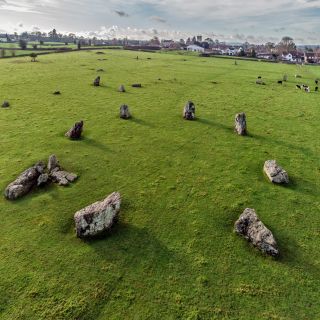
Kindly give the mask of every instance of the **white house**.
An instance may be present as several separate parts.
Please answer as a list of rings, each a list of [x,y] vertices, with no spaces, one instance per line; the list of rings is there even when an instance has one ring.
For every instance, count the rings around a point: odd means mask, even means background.
[[[188,51],[199,52],[204,52],[205,50],[205,49],[199,46],[195,45],[189,45],[188,47],[187,45],[187,49]]]

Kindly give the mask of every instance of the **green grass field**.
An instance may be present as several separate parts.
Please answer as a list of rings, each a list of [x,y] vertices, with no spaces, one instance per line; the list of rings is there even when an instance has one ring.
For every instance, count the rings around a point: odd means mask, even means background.
[[[2,191],[21,172],[39,160],[46,160],[50,154],[56,154],[64,168],[80,175],[78,181],[70,187],[48,186],[12,203],[0,197],[1,219],[0,258],[0,319],[72,319],[76,320],[99,319],[246,319],[320,319],[320,253],[320,149],[319,138],[320,94],[296,91],[294,73],[302,74],[301,82],[313,85],[314,79],[320,76],[320,68],[240,61],[236,67],[232,60],[163,54],[153,54],[122,51],[105,51],[107,55],[97,55],[94,51],[40,56],[37,63],[31,63],[29,57],[0,60],[0,101],[7,100],[11,103],[10,109],[0,109],[1,154],[0,159],[0,187]],[[85,242],[75,237],[73,215],[80,208],[104,198],[113,191],[120,191],[123,200],[120,221],[109,237]],[[278,242],[281,254],[278,260],[266,257],[233,232],[233,224],[246,207],[255,208],[260,218],[272,231]],[[269,184],[262,172],[264,160],[275,159],[288,171],[291,181],[290,186],[284,187]],[[240,137],[233,133],[234,116],[238,112],[247,112],[249,137]],[[85,124],[84,137],[81,141],[69,141],[63,134],[77,121],[83,119]],[[182,109],[187,100],[195,102],[197,121],[182,120]],[[119,106],[124,103],[128,104],[135,118],[127,121],[119,119]],[[103,86],[95,88],[91,85],[100,67],[106,70],[101,74]],[[267,86],[254,85],[257,75],[263,76]],[[286,72],[290,80],[282,86],[276,83]],[[126,85],[127,93],[116,92],[120,84]],[[130,88],[131,83],[143,83],[142,89]],[[61,96],[52,95],[54,90],[61,90]]]

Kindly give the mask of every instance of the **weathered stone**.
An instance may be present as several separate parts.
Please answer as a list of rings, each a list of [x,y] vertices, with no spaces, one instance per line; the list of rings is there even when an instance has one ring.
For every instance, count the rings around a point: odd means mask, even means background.
[[[4,101],[2,104],[2,108],[8,108],[10,105],[11,104],[7,101]]]
[[[35,186],[40,175],[44,172],[45,166],[42,162],[40,162],[35,165],[34,166],[29,168],[19,175],[19,176],[16,180],[9,184],[5,190],[4,194],[6,198],[10,200],[14,200],[25,195],[31,190],[33,186]]]
[[[183,118],[187,120],[194,120],[195,118],[195,106],[193,102],[192,101],[188,101],[183,110]]]
[[[124,85],[120,85],[119,89],[117,90],[120,92],[126,92]]]
[[[277,164],[276,160],[267,160],[264,165],[264,171],[270,181],[277,184],[288,184],[289,182],[289,178],[287,173],[282,167]]]
[[[264,253],[275,257],[279,255],[278,247],[275,239],[272,233],[262,222],[258,217],[254,209],[246,208],[239,218],[235,223],[235,231],[249,241],[261,251]]]
[[[235,131],[240,135],[245,135],[247,134],[246,121],[246,117],[245,113],[237,113],[235,117]]]
[[[75,125],[64,135],[66,136],[73,140],[76,140],[81,138],[82,131],[83,129],[83,125],[84,125],[83,121],[82,121],[75,123]]]
[[[49,180],[49,175],[47,173],[43,173],[38,177],[37,182],[37,186],[41,186],[46,184]]]
[[[288,75],[286,73],[283,77],[283,81],[285,82],[288,81]]]
[[[138,84],[132,84],[132,87],[139,88],[143,87],[141,86],[143,85],[136,83]]]
[[[74,181],[77,179],[77,175],[66,171],[60,170],[53,170],[50,174],[52,181],[56,182],[60,185],[65,186],[69,185],[69,183]]]
[[[58,168],[59,171],[60,169],[59,161],[58,161],[56,156],[54,154],[49,157],[48,162],[47,168],[49,172],[49,173],[53,171],[54,169]]]
[[[96,86],[100,86],[100,76],[99,76],[94,80],[93,85]]]
[[[82,238],[92,237],[100,235],[105,233],[110,230],[117,220],[120,210],[121,198],[119,193],[114,192],[102,201],[96,202],[80,210],[75,213],[74,217],[76,232],[77,237]]]
[[[265,82],[262,81],[262,79],[257,79],[256,82],[256,84],[261,85],[265,85]]]
[[[131,118],[131,113],[130,115],[129,107],[126,105],[121,105],[120,110],[120,118],[124,119],[128,119]]]

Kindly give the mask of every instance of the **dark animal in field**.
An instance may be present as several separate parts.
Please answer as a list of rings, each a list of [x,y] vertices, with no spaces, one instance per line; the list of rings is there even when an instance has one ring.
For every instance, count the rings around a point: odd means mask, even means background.
[[[60,91],[56,91],[52,94],[56,95],[60,95],[62,93]]]
[[[132,87],[136,88],[140,88],[143,86],[140,84],[132,84]]]
[[[100,86],[100,76],[99,76],[94,80],[93,85],[96,86]]]
[[[301,89],[301,86],[300,85],[296,85],[296,89]]]
[[[278,83],[279,84],[283,84],[283,81],[279,80]]]
[[[315,87],[315,92],[318,92],[319,88],[318,90],[318,87]]]

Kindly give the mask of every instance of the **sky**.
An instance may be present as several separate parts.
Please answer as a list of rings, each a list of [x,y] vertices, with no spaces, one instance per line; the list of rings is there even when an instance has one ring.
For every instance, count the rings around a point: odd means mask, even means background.
[[[172,39],[186,38],[198,34],[222,41],[237,42],[264,43],[268,41],[277,42],[284,36],[291,36],[297,44],[320,44],[320,0],[176,0],[0,0],[0,32],[19,32],[36,30],[47,31],[56,28],[60,33],[71,32],[86,36],[87,35],[101,37],[127,37],[133,39],[149,39],[154,36],[161,38]]]

